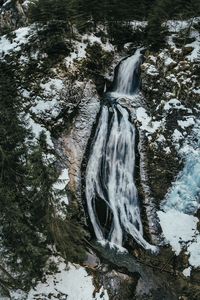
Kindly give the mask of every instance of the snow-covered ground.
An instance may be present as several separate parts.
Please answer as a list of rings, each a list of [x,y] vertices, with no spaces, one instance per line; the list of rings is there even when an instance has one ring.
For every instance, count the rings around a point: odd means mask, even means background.
[[[145,109],[146,108],[140,107],[136,109],[136,117],[140,124],[140,129],[144,130],[148,133],[153,133],[164,124],[164,120],[160,121],[154,121],[153,122],[152,117],[150,117]]]
[[[96,36],[92,33],[90,34],[85,34],[80,37],[80,41],[74,41],[74,50],[69,56],[65,58],[66,66],[68,67],[72,67],[73,69],[73,64],[75,61],[79,61],[84,58],[86,58],[86,49],[88,45],[92,45],[96,43],[100,45],[104,51],[110,52],[114,51],[114,46],[107,40],[104,44],[101,39],[101,38]]]
[[[106,290],[102,287],[98,289],[94,286],[93,280],[92,276],[88,274],[85,268],[79,265],[70,263],[66,264],[62,258],[57,258],[53,257],[48,261],[54,262],[59,271],[51,275],[46,274],[42,282],[38,282],[36,286],[26,295],[23,294],[19,291],[12,293],[12,300],[23,300],[21,299],[30,300],[57,300],[55,299],[66,300],[109,300],[108,294]]]
[[[21,47],[22,45],[27,43],[31,36],[31,26],[27,26],[29,27],[22,27],[18,29],[13,32],[14,36],[14,38],[10,38],[10,39],[5,35],[0,38],[0,56],[3,56],[7,54],[12,51],[14,51],[16,52],[21,50]]]

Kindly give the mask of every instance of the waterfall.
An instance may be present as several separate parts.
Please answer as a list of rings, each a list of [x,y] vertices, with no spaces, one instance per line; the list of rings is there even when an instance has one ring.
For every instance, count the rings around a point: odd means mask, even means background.
[[[114,93],[115,92],[122,95],[131,95],[137,92],[139,85],[139,66],[141,62],[141,49],[138,49],[133,56],[131,56],[127,58],[120,62],[119,69],[117,75],[115,87]]]
[[[135,127],[129,120],[129,114],[126,108],[115,102],[109,107],[105,105],[102,107],[98,124],[86,170],[86,197],[89,216],[96,236],[97,240],[103,242],[107,241],[115,245],[122,247],[126,235],[132,236],[136,242],[146,249],[149,249],[154,252],[158,249],[146,241],[143,236],[143,228],[140,213],[139,203],[137,190],[134,179],[135,159]],[[130,95],[136,92],[138,85],[138,77],[133,75],[138,73],[139,64],[141,56],[139,49],[134,55],[122,61],[119,66],[116,82],[117,82],[117,87],[114,92]]]

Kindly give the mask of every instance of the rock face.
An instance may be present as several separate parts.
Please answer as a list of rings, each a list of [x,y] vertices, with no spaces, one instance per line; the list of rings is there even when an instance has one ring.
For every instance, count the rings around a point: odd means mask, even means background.
[[[20,0],[15,0],[17,1],[9,0],[2,0],[0,6],[0,32],[1,34],[7,31],[16,29],[27,24],[27,18],[28,2],[30,1],[24,0],[26,1]]]
[[[96,92],[95,88],[92,83],[88,82],[85,87],[83,92],[83,96],[79,105],[77,116],[73,120],[68,130],[62,134],[60,141],[63,148],[64,153],[66,156],[68,161],[67,165],[68,167],[70,180],[68,186],[71,193],[76,195],[76,199],[81,203],[81,167],[86,148],[89,138],[91,134],[92,127],[96,119],[97,114],[99,110],[100,106],[99,98]]]
[[[159,126],[155,132],[151,134],[145,134],[146,138],[148,167],[148,173],[149,183],[152,193],[159,203],[165,196],[172,182],[182,167],[181,159],[178,152],[178,148],[182,145],[184,138],[190,131],[199,112],[198,103],[199,95],[194,91],[198,90],[199,84],[197,73],[198,65],[198,61],[192,61],[188,55],[195,49],[190,46],[179,48],[170,46],[159,52],[155,57],[155,54],[147,51],[145,55],[146,59],[142,66],[142,87],[145,98],[145,105],[154,122],[159,122]],[[179,142],[179,146],[175,145]],[[185,121],[185,126],[180,126],[184,124]]]
[[[179,150],[185,139],[191,131],[196,119],[199,115],[199,68],[198,61],[193,61],[191,57],[194,48],[190,44],[177,47],[173,45],[157,53],[146,51],[145,56],[145,61],[142,66],[142,94],[136,105],[125,98],[122,105],[128,108],[131,114],[131,118],[138,128],[140,161],[138,168],[141,178],[141,194],[143,194],[146,217],[145,222],[150,238],[155,243],[161,242],[158,237],[159,229],[156,212],[172,183],[182,166],[182,160]],[[56,149],[62,157],[69,174],[68,193],[68,198],[76,201],[78,209],[83,206],[82,197],[82,165],[88,142],[100,108],[100,99],[94,81],[82,77],[81,72],[78,68],[82,58],[87,60],[86,44],[81,41],[80,35],[73,43],[74,51],[67,57],[62,58],[59,62],[47,67],[51,60],[45,50],[40,48],[37,35],[33,28],[30,33],[27,28],[27,34],[20,40],[20,31],[13,41],[6,40],[10,43],[10,48],[2,58],[14,62],[20,86],[18,90],[19,96],[23,98],[24,105],[23,109],[30,117],[34,126],[45,132],[50,143],[49,147],[53,147],[52,138]],[[188,265],[188,260],[182,257],[176,260],[171,250],[165,248],[158,257],[151,256],[145,253],[134,244],[130,250],[135,258],[117,253],[110,258],[110,254],[102,255],[105,249],[100,251],[98,258],[89,251],[88,258],[85,263],[93,277],[97,288],[103,285],[107,291],[111,300],[155,299],[176,299],[180,295],[184,299],[198,299],[199,293],[198,283],[199,277],[198,270],[192,272],[192,282],[195,286],[196,298],[192,298],[192,291],[188,287],[188,283],[182,277],[182,264],[186,269]],[[26,24],[27,1],[5,1],[1,2],[0,21],[0,29],[2,33],[7,29],[14,29]],[[96,83],[101,91],[104,84],[104,74],[100,74]],[[93,35],[87,37],[90,42],[97,40],[100,45],[107,49],[108,44],[102,45],[97,37]],[[175,282],[174,275],[176,267],[179,272]],[[178,284],[178,290],[176,295],[174,289],[175,284]],[[162,287],[163,282],[166,282],[163,292]],[[120,58],[117,53],[113,59]],[[36,41],[35,45],[30,41]],[[27,83],[23,84],[25,78]]]

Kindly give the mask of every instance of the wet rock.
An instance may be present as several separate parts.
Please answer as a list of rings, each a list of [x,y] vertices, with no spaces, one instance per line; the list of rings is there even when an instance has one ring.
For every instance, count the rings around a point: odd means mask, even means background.
[[[95,253],[91,250],[90,251],[86,253],[87,257],[83,264],[83,265],[88,267],[91,268],[97,268],[100,264],[100,260]]]
[[[191,53],[194,49],[192,46],[184,46],[183,51],[183,55],[187,55]]]
[[[136,287],[138,282],[138,275],[136,274],[132,276],[129,276],[126,274],[112,270],[112,271],[107,273],[103,278],[103,282],[104,288],[106,288],[108,292],[110,299],[116,300],[120,300],[124,299],[128,300],[132,300],[135,294]]]
[[[196,269],[193,269],[191,273],[191,281],[195,283],[200,283],[200,268]]]

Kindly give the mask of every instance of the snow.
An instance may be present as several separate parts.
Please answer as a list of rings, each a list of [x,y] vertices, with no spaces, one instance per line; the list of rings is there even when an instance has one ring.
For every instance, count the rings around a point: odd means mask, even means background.
[[[179,141],[183,139],[184,138],[182,134],[179,130],[175,129],[172,136],[172,140],[177,146],[177,142],[179,147]]]
[[[30,94],[31,94],[28,90],[24,89],[21,91],[21,94],[24,99],[25,98],[29,99],[30,98]]]
[[[193,33],[195,34],[193,34],[196,40],[195,41],[191,43],[186,45],[185,47],[190,47],[194,48],[192,52],[187,56],[187,60],[188,59],[193,62],[199,59],[200,57],[199,58],[200,44],[200,34],[196,32]]]
[[[188,27],[190,24],[192,20],[181,21],[177,20],[168,20],[166,23],[166,24],[168,28],[169,32],[173,33],[177,33],[184,29],[188,28]]]
[[[145,130],[150,133],[154,133],[161,125],[161,122],[159,121],[152,121],[152,118],[148,115],[146,111],[143,107],[140,107],[136,109],[136,116],[137,120],[141,123],[141,129]]]
[[[81,41],[75,41],[73,46],[74,48],[74,52],[71,53],[70,56],[66,57],[65,60],[66,66],[69,67],[73,64],[74,60],[76,60],[78,61],[86,57],[86,49],[88,45],[92,45],[95,43],[99,43],[97,44],[101,45],[102,49],[108,52],[114,51],[114,47],[107,39],[106,43],[101,42],[101,38],[96,36],[92,33],[90,34],[85,34],[81,36]]]
[[[130,24],[134,30],[138,29],[139,28],[145,28],[147,26],[148,22],[147,21],[143,21],[133,20],[135,21],[131,21]]]
[[[43,91],[43,95],[44,99],[39,98],[39,97],[35,99],[35,105],[31,107],[30,111],[35,114],[45,114],[47,118],[48,115],[52,118],[57,117],[60,112],[61,109],[60,104],[61,104],[60,99],[62,91],[64,91],[65,87],[63,81],[63,80],[56,78],[51,78],[45,83],[41,83],[40,86],[41,87]]]
[[[184,142],[183,146],[180,148],[179,153],[184,159],[184,165],[183,169],[179,174],[176,179],[161,205],[162,211],[159,211],[158,214],[165,239],[170,244],[177,255],[180,253],[181,249],[186,250],[189,257],[189,262],[190,266],[195,268],[200,267],[200,235],[197,226],[199,219],[194,216],[200,206],[200,201],[199,197],[200,189],[200,178],[199,174],[200,166],[200,122],[196,120],[196,123],[189,137]],[[183,138],[182,134],[175,128],[172,138],[176,143],[178,140]],[[189,269],[184,272],[189,275]],[[188,124],[192,123],[190,120]]]
[[[30,36],[30,27],[22,27],[12,32],[16,34],[16,36],[12,41],[12,43],[5,35],[0,38],[0,55],[2,56],[7,54],[11,51],[16,50],[14,51],[18,51],[22,48],[20,46],[28,42],[28,39]],[[29,37],[27,37],[28,35]]]
[[[56,96],[58,92],[60,92],[64,87],[63,80],[56,78],[52,78],[54,79],[49,79],[49,81],[45,83],[41,83],[40,85],[41,87],[44,91],[44,95],[47,96],[51,96],[53,93],[53,96]]]
[[[63,191],[66,187],[69,181],[68,168],[67,170],[66,168],[62,170],[60,175],[56,183],[54,183],[53,188],[56,190]],[[67,206],[69,203],[68,199],[66,195],[62,195],[60,201],[65,203]]]
[[[58,179],[58,181],[54,186],[55,189],[63,190],[66,186],[66,184],[67,184],[69,180],[68,171],[67,169],[63,169]]]
[[[148,56],[149,60],[150,61],[152,61],[155,65],[157,61],[157,57],[152,55],[151,55]]]
[[[85,50],[87,45],[84,43],[77,42],[75,48],[76,46],[76,50],[72,53],[65,59],[67,67],[68,66],[70,66],[71,62],[72,64],[74,60],[79,60],[86,57],[86,52]]]
[[[165,66],[170,66],[172,64],[176,64],[176,62],[172,59],[169,57],[167,57],[164,62]]]
[[[178,49],[173,41],[173,37],[177,37],[177,33],[178,33],[182,30],[189,28],[189,26],[196,24],[199,22],[199,18],[192,18],[194,19],[184,20],[186,21],[171,20],[167,22],[167,24],[168,28],[171,33],[168,37],[168,44],[169,44],[172,49],[173,47],[174,52],[179,53],[181,52],[181,49]],[[193,25],[190,29],[190,37],[196,39],[191,43],[187,44],[183,47],[188,48],[193,48],[193,49],[190,54],[189,53],[186,57],[188,61],[194,62],[199,60],[200,42],[200,35],[198,31],[194,29]]]
[[[200,88],[198,89],[193,89],[193,93],[198,94],[200,94]]]
[[[50,113],[52,117],[56,117],[59,114],[60,110],[58,103],[58,101],[54,98],[53,100],[49,101],[40,100],[36,101],[36,105],[31,108],[31,112],[37,114],[45,113],[49,112]]]
[[[186,108],[181,104],[180,100],[179,100],[175,98],[171,99],[167,102],[166,102],[164,106],[164,110],[168,111],[169,110],[173,108],[178,109],[186,110]]]
[[[29,6],[32,1],[30,0],[25,0],[22,4],[22,6],[26,9],[28,9]]]
[[[156,141],[162,143],[166,141],[165,137],[161,134],[160,134],[158,138],[157,137]]]
[[[34,135],[34,137],[33,141],[37,141],[41,133],[44,132],[46,136],[46,141],[49,147],[52,148],[54,147],[54,145],[52,141],[50,132],[43,126],[40,124],[35,122],[31,116],[29,115],[31,114],[27,114],[25,118],[27,123],[27,127],[30,128]]]
[[[188,248],[187,250],[190,254],[189,261],[190,265],[197,268],[198,267],[200,267],[200,235],[198,235],[196,241],[191,244]]]
[[[70,263],[66,264],[61,258],[60,261],[56,263],[58,267],[58,273],[51,275],[46,275],[46,279],[45,282],[39,282],[35,288],[30,291],[28,295],[27,300],[41,299],[46,300],[50,299],[53,300],[59,299],[76,300],[109,300],[107,292],[103,287],[98,291],[100,292],[95,292],[95,288],[93,284],[93,280],[92,276],[88,275],[87,270],[79,265]]]
[[[179,126],[183,129],[184,129],[195,124],[194,118],[192,117],[187,117],[187,119],[183,121],[181,120],[179,120],[177,121]]]
[[[177,83],[179,86],[179,83],[175,75],[173,74],[171,74],[167,76],[166,79],[169,79],[167,80],[174,82],[172,83]]]
[[[166,154],[170,154],[171,152],[170,148],[169,147],[165,147],[167,148],[164,148],[164,150]]]
[[[196,227],[198,222],[198,218],[194,217],[195,216],[188,215],[178,211],[175,209],[171,209],[166,212],[160,211],[157,213],[160,220],[160,222],[165,239],[169,242],[176,254],[176,255],[180,255],[181,250],[185,245],[187,243],[193,240],[196,232]]]
[[[149,65],[148,69],[147,69],[146,73],[151,76],[158,76],[159,74],[159,73],[155,66],[153,65]]]
[[[4,7],[6,6],[12,2],[11,0],[8,0],[1,6]]]
[[[189,267],[183,270],[183,275],[186,277],[190,277],[191,273],[191,267]]]

